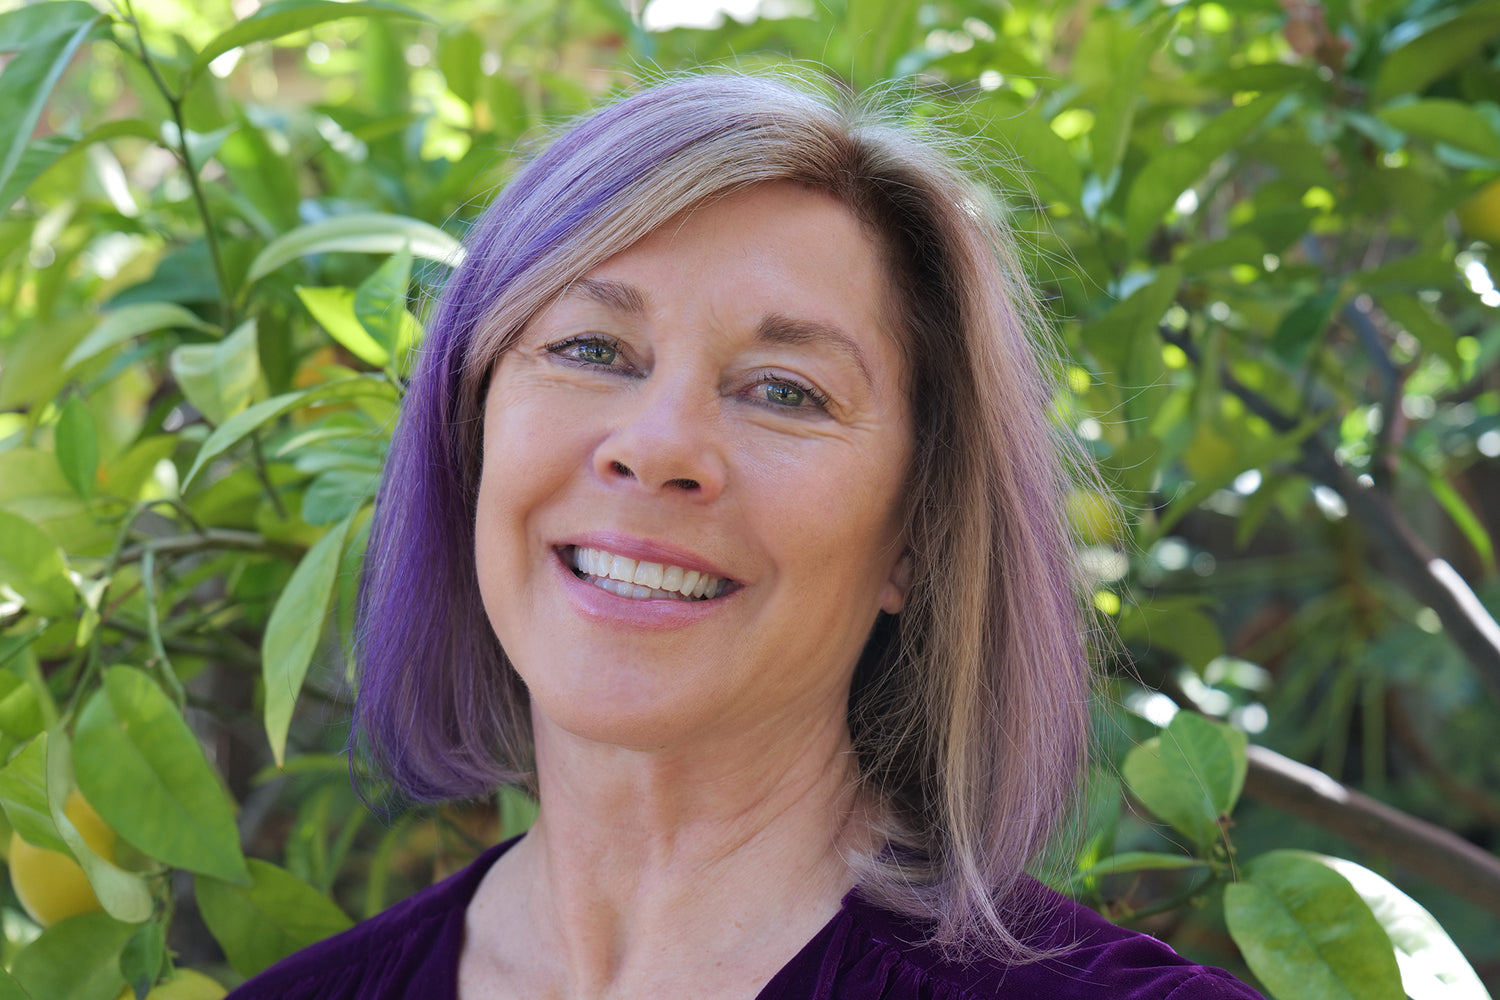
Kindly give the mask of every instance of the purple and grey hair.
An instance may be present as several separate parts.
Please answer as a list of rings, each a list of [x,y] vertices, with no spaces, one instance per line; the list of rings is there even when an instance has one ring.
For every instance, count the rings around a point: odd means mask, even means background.
[[[529,319],[568,284],[692,206],[758,182],[790,179],[839,197],[881,243],[890,269],[892,328],[901,331],[916,438],[905,508],[914,579],[902,614],[878,621],[856,672],[848,717],[863,787],[882,810],[891,850],[860,860],[862,893],[900,911],[931,920],[935,942],[1026,955],[1011,928],[1011,898],[1071,797],[1086,744],[1088,686],[1086,623],[1076,591],[1073,553],[1062,510],[1069,479],[1066,446],[1054,431],[1037,313],[1005,232],[978,186],[934,145],[871,111],[852,111],[780,81],[737,75],[702,75],[647,88],[582,119],[521,170],[476,224],[434,311],[382,481],[364,569],[359,610],[356,744],[403,794],[422,801],[468,797],[531,781],[531,736],[526,692],[491,629],[480,600],[474,563],[474,524],[487,374]]]

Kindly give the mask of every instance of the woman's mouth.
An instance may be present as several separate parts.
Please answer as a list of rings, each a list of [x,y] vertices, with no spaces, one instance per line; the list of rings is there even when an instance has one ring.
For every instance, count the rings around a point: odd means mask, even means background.
[[[573,546],[563,551],[563,557],[578,578],[617,596],[639,600],[668,599],[687,601],[708,600],[722,595],[730,584],[729,580],[673,565],[636,560],[601,549]]]

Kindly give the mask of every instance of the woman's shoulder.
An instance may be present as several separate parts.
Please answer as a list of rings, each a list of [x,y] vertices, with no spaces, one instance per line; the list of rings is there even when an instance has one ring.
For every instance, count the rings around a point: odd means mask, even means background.
[[[232,991],[225,1000],[401,1000],[408,998],[436,999],[457,996],[456,975],[466,910],[482,878],[509,843],[491,848],[462,870],[346,930],[287,957]]]
[[[1192,963],[1152,936],[1114,925],[1093,911],[1033,882],[1021,925],[1023,938],[1054,957],[1018,965],[980,956],[959,962],[923,941],[920,924],[851,895],[837,917],[768,986],[760,1000],[1086,1000],[1107,996],[1115,1000],[1262,1000],[1258,993],[1221,969]]]

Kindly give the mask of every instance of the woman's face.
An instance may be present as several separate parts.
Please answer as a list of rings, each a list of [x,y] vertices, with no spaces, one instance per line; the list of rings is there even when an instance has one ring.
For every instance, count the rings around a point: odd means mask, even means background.
[[[853,667],[878,611],[897,612],[905,594],[899,502],[913,447],[899,348],[886,320],[887,278],[878,248],[863,225],[832,197],[788,182],[758,185],[685,214],[597,267],[536,317],[495,367],[486,403],[483,464],[475,530],[478,577],[490,622],[530,692],[539,725],[550,724],[587,739],[637,748],[660,748],[737,731],[788,734],[843,718]]]

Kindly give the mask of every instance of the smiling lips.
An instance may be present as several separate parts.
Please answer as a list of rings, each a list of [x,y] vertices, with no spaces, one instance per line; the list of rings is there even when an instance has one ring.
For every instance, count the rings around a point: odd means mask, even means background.
[[[565,555],[569,564],[580,578],[610,593],[623,597],[643,600],[647,599],[704,600],[721,596],[729,580],[676,566],[637,560],[600,549],[575,546]]]

